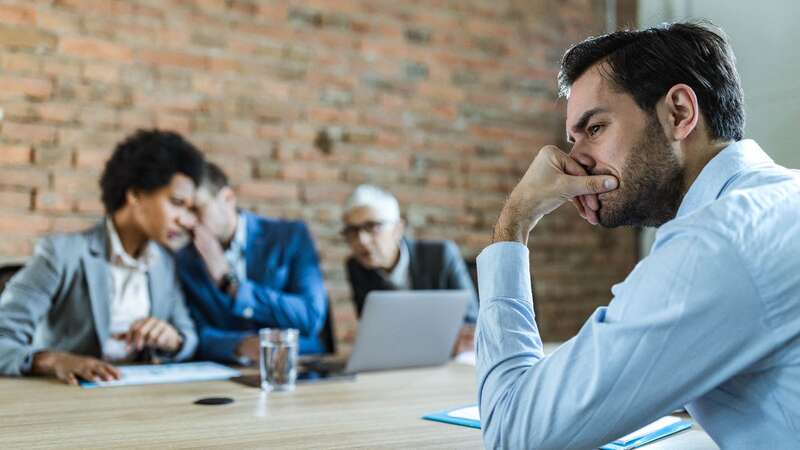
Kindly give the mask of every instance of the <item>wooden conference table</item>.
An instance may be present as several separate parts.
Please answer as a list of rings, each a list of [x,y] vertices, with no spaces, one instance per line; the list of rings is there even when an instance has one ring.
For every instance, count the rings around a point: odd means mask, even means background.
[[[88,389],[63,385],[54,380],[35,378],[0,378],[0,448],[115,448],[119,447],[182,448],[326,448],[482,448],[480,430],[421,420],[422,414],[473,403],[477,399],[474,367],[454,362],[442,367],[363,374],[352,380],[298,385],[294,392],[265,394],[258,389],[227,381]],[[646,446],[648,450],[664,449],[701,450],[717,448],[704,432],[696,428],[664,441]],[[234,398],[232,405],[202,406],[192,403],[200,397],[224,396]]]

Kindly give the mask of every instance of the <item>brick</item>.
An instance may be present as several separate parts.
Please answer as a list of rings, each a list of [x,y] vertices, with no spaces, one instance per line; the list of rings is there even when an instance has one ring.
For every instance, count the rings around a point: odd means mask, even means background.
[[[368,149],[363,151],[360,159],[361,163],[377,165],[383,167],[389,167],[400,170],[408,170],[411,166],[411,156],[403,152],[390,150],[391,149]]]
[[[115,129],[119,124],[118,110],[102,106],[88,106],[81,109],[80,114],[80,121],[85,125],[89,125],[95,128]]]
[[[269,181],[247,181],[239,185],[237,190],[239,197],[270,201],[275,200],[299,200],[299,191],[298,186],[290,183]]]
[[[0,167],[0,186],[18,188],[18,187],[29,188],[44,188],[48,186],[49,182],[49,175],[47,170],[41,168],[27,167]]]
[[[150,108],[160,110],[165,110],[175,112],[196,112],[202,108],[203,104],[203,97],[195,93],[166,92],[162,91],[156,92],[150,92],[136,91],[133,96],[133,101],[136,106],[142,108]]]
[[[190,117],[184,115],[164,113],[157,113],[155,122],[157,128],[162,129],[171,130],[188,135],[191,130],[191,122]]]
[[[61,35],[76,34],[79,32],[80,24],[80,17],[75,15],[65,14],[59,11],[48,9],[38,9],[36,16],[36,23],[38,27],[49,32],[54,32]]]
[[[211,76],[204,74],[192,74],[192,88],[199,93],[214,96],[220,96],[224,91],[224,82],[216,76]]]
[[[93,214],[96,216],[100,216],[104,214],[104,206],[100,197],[100,192],[99,189],[96,193],[89,195],[83,195],[78,197],[75,203],[75,210],[79,213]]]
[[[137,60],[143,63],[161,66],[174,66],[183,67],[188,69],[203,70],[208,67],[206,57],[186,52],[159,50],[153,50],[145,49],[137,52]]]
[[[314,164],[306,162],[287,162],[282,164],[280,170],[281,178],[291,181],[334,181],[340,178],[341,174],[341,170],[335,167],[330,167],[323,164]]]
[[[43,51],[51,49],[55,47],[57,43],[57,37],[51,33],[29,28],[17,27],[12,27],[5,25],[0,25],[0,47],[4,47],[14,49],[30,49]]]
[[[0,135],[6,139],[17,142],[36,143],[53,143],[57,135],[57,128],[47,125],[42,125],[23,123],[19,123],[4,121],[2,124],[2,130],[0,130]]]
[[[348,185],[327,183],[323,184],[315,183],[303,183],[303,198],[306,203],[311,204],[329,203],[342,204],[352,192],[355,187]]]
[[[129,63],[133,61],[133,53],[131,49],[114,43],[94,38],[82,37],[62,37],[59,42],[59,50],[63,53],[82,58],[106,61],[113,61],[121,63]]]
[[[47,212],[70,212],[73,208],[73,202],[71,197],[65,192],[47,191],[37,191],[34,196],[34,208],[36,211]]]
[[[53,93],[53,86],[51,81],[45,79],[2,76],[0,79],[0,90],[18,92],[35,99],[39,100],[48,98]]]
[[[36,14],[34,10],[29,7],[10,5],[0,5],[0,22],[4,24],[30,25],[34,23],[36,18]]]
[[[45,58],[42,62],[42,69],[44,74],[50,76],[60,79],[76,79],[80,77],[81,71],[80,64],[74,61],[62,60],[54,58]]]
[[[46,216],[35,214],[7,212],[0,215],[0,233],[15,233],[31,235],[32,234],[48,232],[51,229],[52,219]]]
[[[31,147],[24,145],[0,145],[0,164],[5,165],[22,165],[32,163],[32,156]]]
[[[79,172],[71,171],[60,171],[56,173],[53,179],[53,189],[57,191],[86,193],[87,192],[94,192],[98,190],[99,173],[92,171],[84,170]]]
[[[95,149],[85,148],[79,148],[75,153],[75,165],[79,168],[88,168],[102,170],[110,157],[112,152],[111,148],[106,149],[102,148]]]
[[[73,104],[69,103],[43,103],[35,106],[35,110],[41,120],[46,122],[63,123],[73,123],[77,121],[79,108]]]
[[[242,69],[242,63],[234,58],[214,57],[209,57],[202,61],[210,72],[240,72]]]
[[[50,146],[51,145],[40,145],[33,148],[33,161],[36,165],[44,168],[59,169],[68,169],[73,165],[74,159],[74,155],[72,150],[67,148]]]
[[[24,259],[33,253],[33,237],[29,235],[20,235],[2,234],[0,237],[0,254],[4,258],[25,260]]]
[[[125,133],[97,130],[91,130],[76,128],[63,128],[58,131],[58,141],[60,146],[65,147],[98,148],[107,148],[112,149],[124,137]]]
[[[87,63],[84,68],[83,75],[84,78],[91,81],[97,81],[107,83],[115,83],[119,82],[120,75],[119,74],[120,70],[118,66],[112,64],[102,63]]]
[[[30,191],[14,190],[0,190],[0,207],[4,210],[12,209],[19,210],[31,210],[32,198]]]
[[[119,124],[122,129],[130,130],[151,128],[155,126],[155,115],[151,112],[143,110],[137,110],[125,109],[120,111],[119,112]]]
[[[41,70],[41,60],[35,55],[24,53],[12,53],[8,52],[2,55],[2,69],[7,73],[12,72],[17,75],[37,75]],[[0,28],[0,33],[2,33],[2,28]]]

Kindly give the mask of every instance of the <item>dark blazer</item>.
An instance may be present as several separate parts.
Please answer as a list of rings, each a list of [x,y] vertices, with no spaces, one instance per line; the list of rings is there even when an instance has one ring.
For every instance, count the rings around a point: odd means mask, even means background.
[[[477,318],[478,309],[477,298],[472,280],[458,248],[454,242],[448,240],[442,241],[433,241],[413,240],[405,238],[403,240],[409,251],[409,266],[411,286],[413,290],[469,290],[473,299],[470,303],[465,319],[466,323],[474,323]],[[359,318],[367,295],[372,290],[397,290],[398,288],[383,276],[381,272],[365,268],[354,257],[350,257],[346,264],[348,277],[353,293],[353,300]]]
[[[0,297],[0,375],[21,375],[30,371],[34,353],[43,350],[64,351],[98,358],[102,356],[101,344],[109,337],[110,315],[109,305],[111,276],[108,253],[109,243],[106,226],[104,222],[90,229],[82,232],[49,236],[40,240],[31,259],[7,284]],[[197,336],[175,273],[172,254],[158,245],[157,255],[148,271],[151,316],[171,323],[183,336],[182,348],[175,355],[163,355],[166,360],[185,360],[193,355],[197,345]]]
[[[242,339],[255,334],[263,327],[296,328],[300,333],[299,351],[304,354],[325,352],[318,335],[326,319],[328,302],[318,258],[310,233],[304,223],[266,218],[245,212],[242,216],[246,222],[246,241],[244,250],[246,262],[246,280],[241,280],[235,299],[221,291],[211,280],[204,262],[194,246],[190,244],[177,254],[178,271],[185,290],[190,311],[197,324],[200,340],[197,357],[224,362],[236,362],[235,350]]]

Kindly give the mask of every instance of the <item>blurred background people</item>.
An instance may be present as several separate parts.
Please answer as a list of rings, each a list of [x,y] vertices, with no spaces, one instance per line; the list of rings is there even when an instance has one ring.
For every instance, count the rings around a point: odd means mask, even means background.
[[[347,200],[344,207],[342,235],[351,249],[351,254],[346,263],[347,275],[353,294],[353,300],[357,313],[360,318],[367,294],[374,290],[438,290],[442,289],[467,290],[473,294],[456,347],[455,352],[471,350],[473,332],[478,309],[474,285],[457,245],[449,240],[436,241],[411,239],[404,236],[405,224],[401,217],[398,201],[391,193],[372,185],[362,185],[357,187]]]
[[[300,331],[299,350],[301,354],[323,353],[327,350],[318,336],[326,320],[328,302],[318,258],[311,235],[303,222],[267,218],[237,209],[237,199],[225,173],[215,164],[207,162],[196,200],[197,224],[194,229],[193,242],[177,254],[178,269],[192,315],[197,324],[200,339],[198,358],[230,363],[250,364],[258,361],[260,351],[258,333],[259,328],[296,328]]]

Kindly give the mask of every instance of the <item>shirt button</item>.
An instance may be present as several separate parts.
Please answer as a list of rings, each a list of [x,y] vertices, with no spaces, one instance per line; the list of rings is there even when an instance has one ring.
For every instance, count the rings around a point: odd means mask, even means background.
[[[246,319],[250,319],[253,315],[253,309],[250,307],[246,307],[243,311],[243,315]]]

